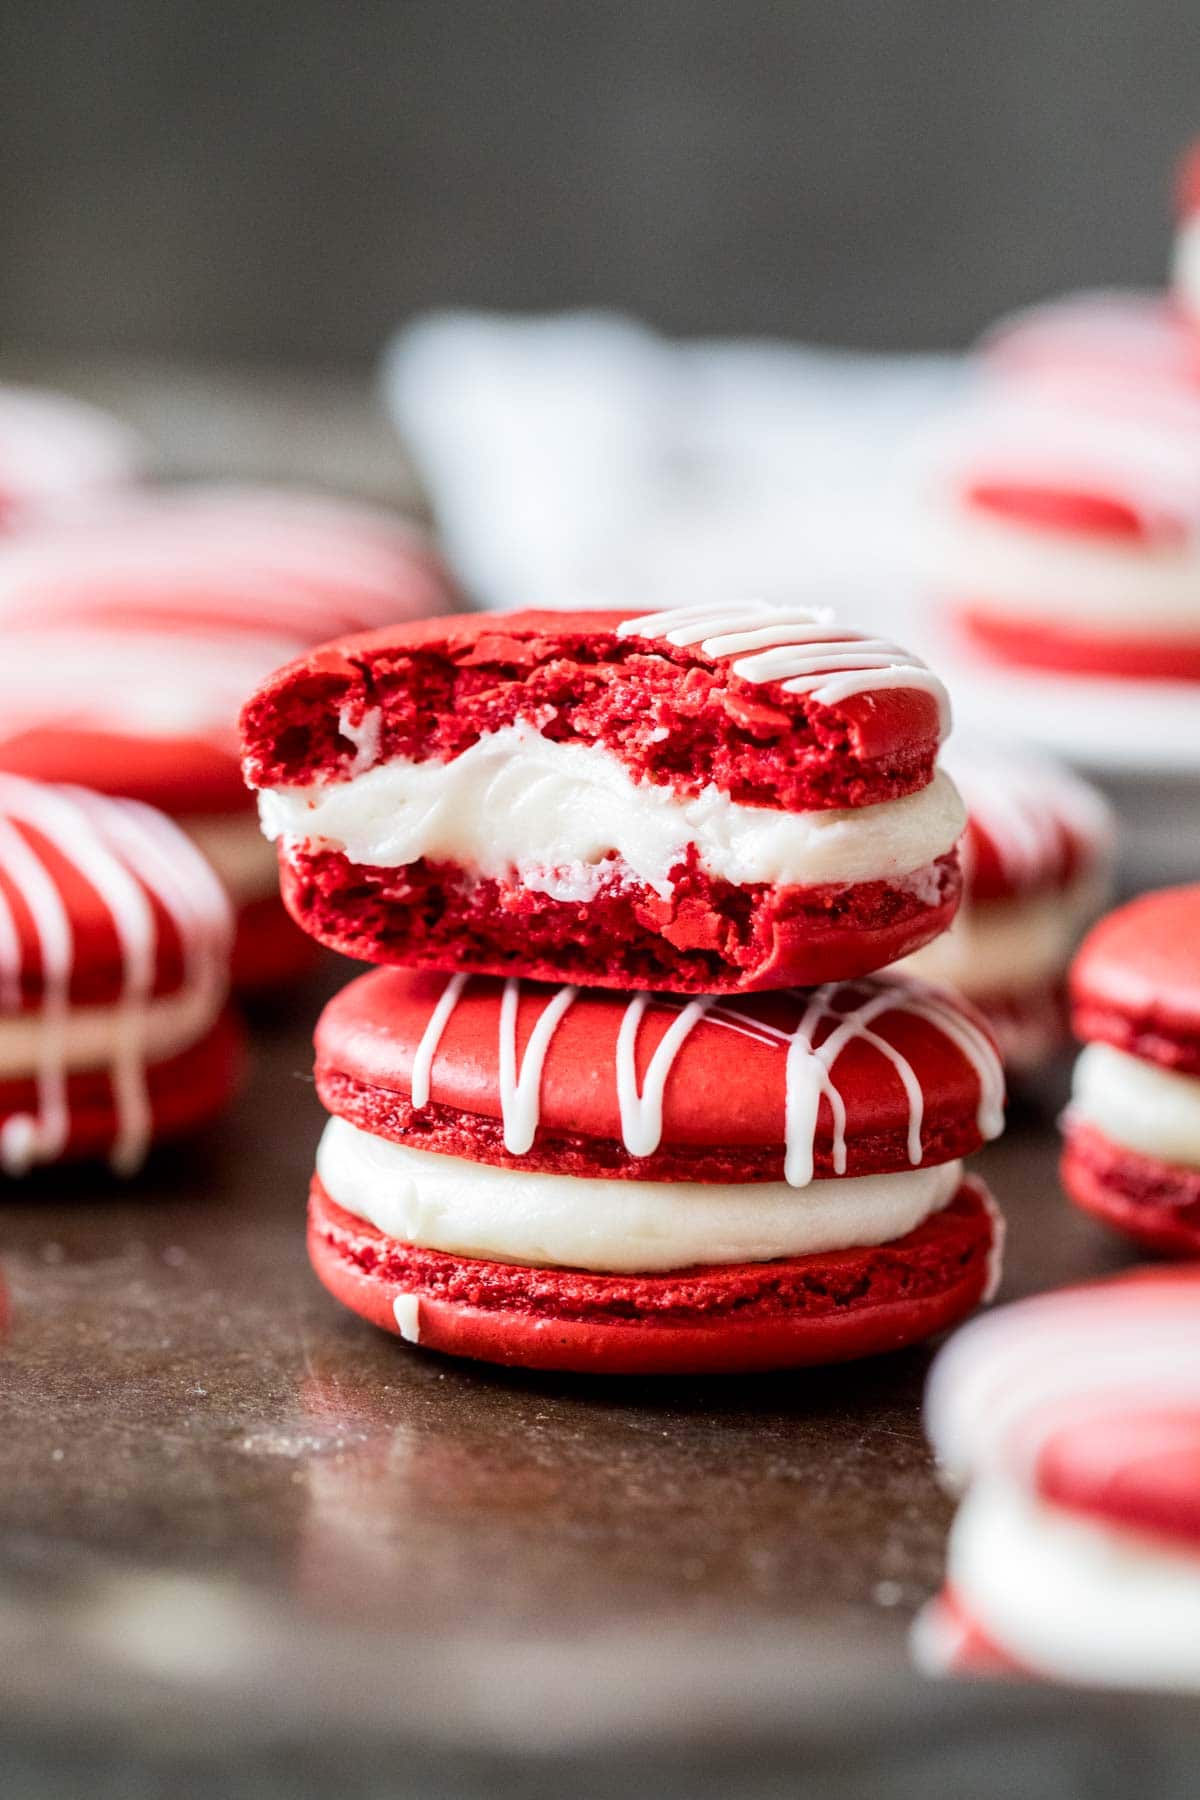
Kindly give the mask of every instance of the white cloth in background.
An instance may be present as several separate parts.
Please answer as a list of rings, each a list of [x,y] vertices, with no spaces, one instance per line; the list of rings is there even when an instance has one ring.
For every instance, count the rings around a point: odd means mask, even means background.
[[[909,612],[907,445],[963,379],[957,357],[856,355],[767,342],[671,342],[627,319],[595,312],[521,318],[450,312],[425,317],[396,334],[384,358],[383,387],[393,420],[416,459],[451,557],[470,592],[487,607],[623,605],[649,609],[737,594],[781,602],[828,603],[861,624],[896,623]]]

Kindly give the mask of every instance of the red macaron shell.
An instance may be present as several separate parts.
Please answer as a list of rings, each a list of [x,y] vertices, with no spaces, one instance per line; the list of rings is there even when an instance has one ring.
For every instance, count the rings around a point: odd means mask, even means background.
[[[276,894],[243,904],[238,908],[232,956],[232,983],[238,993],[248,997],[290,985],[307,975],[320,961],[320,950],[311,938],[297,928]]]
[[[927,944],[950,925],[960,900],[961,872],[953,851],[902,882],[874,881],[836,887],[734,886],[699,869],[695,850],[673,873],[669,898],[641,883],[616,880],[587,903],[564,901],[514,881],[482,880],[456,865],[421,861],[392,869],[352,864],[340,851],[311,851],[280,845],[280,878],[283,901],[298,925],[328,947],[358,960],[453,971],[465,965],[480,973],[687,992],[749,992],[849,978],[887,965]]]
[[[1143,1533],[1200,1554],[1200,1412],[1165,1407],[1161,1410],[1086,1417],[1054,1433],[1040,1447],[1035,1469],[1035,1488],[1042,1500],[1116,1528]]]
[[[151,1118],[150,1135],[155,1144],[185,1137],[216,1117],[233,1096],[243,1071],[244,1035],[241,1024],[227,1011],[201,1039],[171,1057],[146,1065],[145,1087]],[[118,1133],[118,1114],[111,1075],[107,1069],[71,1071],[66,1078],[66,1100],[69,1116],[69,1136],[58,1161],[99,1161],[110,1155]],[[39,1103],[35,1080],[0,1079],[0,1126],[15,1115],[35,1115]]]
[[[0,827],[14,830],[29,847],[53,885],[69,922],[72,947],[69,998],[74,1005],[112,1005],[120,995],[124,977],[123,951],[114,915],[80,863],[22,819],[8,819],[0,796]],[[17,979],[23,1005],[34,1010],[40,1005],[44,990],[43,948],[26,887],[18,880],[0,848],[0,900],[13,931],[18,960]],[[160,894],[134,875],[154,920],[154,978],[151,992],[156,998],[176,992],[184,982],[185,950],[178,917],[166,907]]]
[[[253,787],[303,784],[348,775],[358,751],[338,725],[377,709],[380,722],[379,762],[405,757],[449,761],[487,733],[526,719],[557,740],[602,745],[620,758],[638,778],[691,794],[710,783],[739,802],[793,810],[867,805],[917,791],[931,780],[941,731],[937,700],[922,687],[883,686],[824,705],[808,694],[788,693],[782,681],[752,682],[734,673],[731,658],[709,656],[699,644],[680,648],[660,636],[619,636],[617,628],[637,612],[527,612],[506,615],[460,615],[363,635],[330,645],[282,669],[251,698],[242,715],[244,774]]]
[[[1060,1174],[1067,1194],[1079,1207],[1156,1254],[1200,1257],[1200,1171],[1161,1161],[1114,1143],[1093,1125],[1068,1120]]]
[[[663,1086],[660,1143],[650,1154],[632,1155],[625,1149],[619,1089],[622,1033],[633,1019],[632,1071],[640,1094],[668,1030],[678,1029],[683,1003],[592,990],[579,992],[555,1025],[540,1068],[538,1131],[526,1153],[511,1156],[504,1150],[501,1077],[505,983],[482,977],[466,981],[442,1025],[429,1070],[428,1103],[412,1108],[412,1080],[415,1057],[450,981],[410,970],[381,968],[350,983],[326,1007],[316,1031],[318,1089],[326,1107],[371,1133],[472,1160],[582,1175],[701,1181],[780,1180],[784,1174],[789,1038],[816,1002],[813,994],[782,992],[709,1008],[674,1051]],[[843,1109],[847,1175],[909,1169],[912,1113],[905,1075],[920,1089],[920,1161],[937,1165],[970,1153],[980,1144],[981,1076],[952,1034],[969,1028],[986,1044],[982,1020],[959,1000],[937,995],[952,1024],[906,1009],[906,1000],[932,992],[900,981],[870,980],[829,990],[810,1037],[818,1048],[859,1005],[883,999],[866,1035],[850,1035],[829,1073]],[[515,1066],[522,1069],[534,1032],[561,990],[522,982],[515,992]],[[812,1147],[815,1174],[833,1175],[833,1111],[828,1093],[819,1102]]]
[[[0,770],[47,782],[85,785],[97,792],[139,800],[175,816],[223,814],[253,818],[232,740],[224,743],[201,737],[151,737],[134,731],[55,725],[19,731],[0,740]],[[0,658],[3,654],[3,635],[0,631]]]
[[[1059,672],[1168,681],[1200,681],[1200,631],[1170,636],[1141,636],[1127,629],[1117,633],[1069,629],[1055,619],[1053,605],[1047,603],[1045,615],[1021,617],[991,611],[981,599],[977,604],[968,599],[954,604],[954,621],[971,646],[997,661]]]
[[[1116,826],[1109,807],[1097,791],[1062,766],[1011,747],[970,742],[953,744],[945,762],[967,809],[968,824],[959,848],[964,872],[964,904],[983,903],[1050,894],[1071,888],[1081,877],[1105,875],[1111,862]]]
[[[417,1341],[426,1349],[514,1366],[603,1374],[669,1375],[746,1372],[829,1363],[896,1350],[945,1330],[975,1308],[987,1289],[995,1228],[984,1189],[967,1180],[951,1204],[893,1244],[756,1264],[695,1269],[654,1276],[617,1276],[485,1262],[401,1245],[336,1206],[314,1179],[309,1212],[309,1253],[317,1275],[333,1296],[370,1322],[399,1335],[394,1303],[416,1299]]]
[[[1151,892],[1106,916],[1085,939],[1071,970],[1072,1023],[1077,1036],[1086,1041],[1101,1041],[1172,1070],[1200,1076],[1200,884],[1196,884]]]

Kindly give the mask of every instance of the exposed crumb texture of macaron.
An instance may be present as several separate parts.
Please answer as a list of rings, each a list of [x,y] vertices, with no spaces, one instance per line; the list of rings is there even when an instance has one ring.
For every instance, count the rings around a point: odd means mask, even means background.
[[[785,682],[752,683],[736,675],[729,659],[707,655],[702,648],[617,634],[626,614],[526,613],[506,617],[466,616],[353,638],[285,668],[250,701],[243,714],[244,770],[251,786],[301,785],[346,776],[355,768],[361,746],[345,734],[346,721],[377,720],[374,763],[401,757],[449,761],[485,735],[525,720],[551,741],[601,746],[615,753],[637,778],[691,795],[710,784],[742,803],[797,810],[864,806],[914,792],[930,782],[941,734],[937,702],[925,690],[894,688],[852,695],[834,705],[786,691]]]
[[[680,992],[765,989],[825,979],[834,963],[840,979],[892,963],[946,927],[958,903],[961,879],[956,857],[948,854],[910,880],[867,882],[825,889],[740,886],[710,876],[694,865],[675,872],[668,896],[619,873],[584,905],[527,886],[499,883],[454,865],[418,862],[393,869],[356,866],[338,851],[293,852],[280,869],[283,898],[294,919],[322,942],[350,957],[439,969],[467,966],[482,974],[519,974],[540,980],[575,979],[594,985],[660,987]]]

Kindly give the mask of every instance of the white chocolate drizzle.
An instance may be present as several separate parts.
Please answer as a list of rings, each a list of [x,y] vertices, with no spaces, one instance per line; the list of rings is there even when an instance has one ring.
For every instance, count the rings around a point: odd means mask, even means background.
[[[943,683],[921,660],[895,642],[837,624],[832,613],[824,609],[781,609],[764,602],[750,602],[737,606],[715,604],[673,609],[623,621],[617,628],[618,637],[658,638],[680,648],[698,644],[707,657],[732,659],[732,674],[751,684],[781,683],[785,693],[808,694],[819,704],[833,706],[856,694],[891,688],[916,689],[928,693],[937,703],[940,734],[944,739],[950,728],[949,700]]]
[[[204,997],[202,1016],[215,1019],[227,987],[232,924],[228,902],[212,870],[187,839],[160,815],[135,802],[109,799],[77,789],[44,787],[12,776],[0,776],[0,872],[27,912],[37,941],[42,990],[36,1008],[35,1113],[11,1115],[0,1128],[0,1171],[16,1175],[61,1156],[70,1138],[70,1112],[65,1034],[71,1009],[77,950],[68,901],[54,867],[37,846],[40,837],[101,900],[109,914],[120,952],[120,981],[114,1033],[108,1065],[116,1120],[110,1156],[116,1171],[129,1174],[144,1158],[152,1132],[144,1041],[156,970],[158,927],[150,896],[155,897],[175,925],[184,952],[184,984]],[[21,949],[15,917],[4,883],[0,883],[0,1010],[9,1014],[21,1011]]]
[[[1004,1082],[1002,1063],[985,1031],[938,990],[907,978],[887,981],[830,983],[810,991],[792,991],[801,1013],[793,1030],[779,1027],[719,998],[707,996],[685,1002],[666,995],[635,993],[626,1002],[615,1046],[615,1082],[623,1146],[632,1157],[652,1156],[663,1139],[665,1091],[681,1047],[702,1019],[784,1052],[784,1176],[791,1187],[807,1187],[814,1179],[817,1126],[822,1098],[827,1102],[832,1119],[832,1160],[835,1176],[847,1173],[846,1105],[835,1078],[835,1064],[851,1042],[866,1043],[890,1064],[904,1089],[908,1114],[906,1152],[913,1167],[923,1160],[924,1091],[909,1060],[873,1025],[889,1014],[904,1013],[923,1020],[950,1041],[973,1070],[978,1084],[977,1128],[985,1140],[1003,1130]],[[542,987],[531,988],[543,1005],[519,1066],[516,1046],[522,982],[509,977],[502,991],[498,1035],[498,1060],[503,1141],[510,1154],[523,1155],[533,1146],[540,1121],[540,1090],[546,1058],[557,1027],[578,994],[574,986],[561,986],[548,1000]],[[412,1105],[419,1111],[429,1104],[433,1057],[470,977],[455,974],[444,986],[416,1049],[412,1074]],[[637,1071],[637,1041],[644,1014],[654,1004],[678,1013],[656,1045],[640,1089]]]

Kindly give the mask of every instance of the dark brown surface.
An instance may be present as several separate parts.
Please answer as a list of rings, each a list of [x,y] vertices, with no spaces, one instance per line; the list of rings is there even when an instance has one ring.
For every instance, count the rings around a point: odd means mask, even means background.
[[[637,1718],[658,1730],[673,1718],[679,1678],[652,1651],[681,1642],[697,1683],[713,1680],[727,1707],[782,1698],[811,1709],[830,1670],[881,1695],[907,1691],[904,1628],[937,1581],[950,1506],[935,1483],[917,1412],[928,1354],[761,1380],[583,1382],[461,1366],[401,1345],[340,1312],[313,1281],[302,1250],[304,1198],[321,1117],[308,1074],[308,1035],[320,987],[292,1001],[287,1019],[260,1027],[249,1083],[233,1115],[194,1150],[159,1156],[133,1185],[51,1173],[5,1196],[0,1225],[11,1318],[1,1351],[0,1591],[10,1593],[9,1626],[35,1618],[49,1664],[86,1653],[88,1672],[66,1690],[70,1717],[105,1668],[170,1678],[183,1706],[199,1682],[237,1677],[244,1630],[266,1634],[255,1668],[267,1714],[320,1675],[321,1658],[287,1665],[308,1632],[328,1635],[350,1659],[370,1644],[373,1675],[392,1668],[397,1722],[468,1740],[496,1718],[495,1703],[473,1687],[450,1715],[412,1674],[412,1660],[470,1657],[501,1678],[513,1658],[554,1656],[571,1701],[551,1733],[589,1727],[588,1660],[615,1647],[644,1668]],[[1056,1086],[1017,1117],[1007,1139],[978,1158],[1012,1222],[1009,1293],[1119,1266],[1122,1252],[1060,1200],[1054,1176]],[[741,1691],[745,1675],[776,1642],[788,1650],[753,1696]],[[740,1644],[735,1666],[700,1669],[721,1643]],[[33,1712],[46,1703],[46,1683],[28,1676]]]

